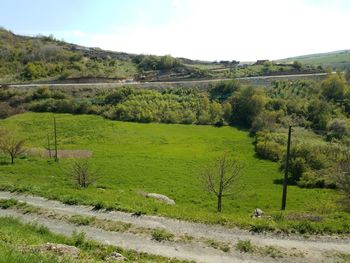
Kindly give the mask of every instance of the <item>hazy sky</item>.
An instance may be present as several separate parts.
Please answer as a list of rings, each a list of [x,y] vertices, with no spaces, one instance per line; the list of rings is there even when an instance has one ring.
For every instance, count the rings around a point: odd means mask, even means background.
[[[56,38],[83,45],[124,52],[165,55],[169,54],[179,57],[207,60],[238,60],[275,59],[298,55],[346,49],[350,49],[350,0],[30,0],[0,0],[0,25],[18,34],[34,35],[41,34],[53,34]]]

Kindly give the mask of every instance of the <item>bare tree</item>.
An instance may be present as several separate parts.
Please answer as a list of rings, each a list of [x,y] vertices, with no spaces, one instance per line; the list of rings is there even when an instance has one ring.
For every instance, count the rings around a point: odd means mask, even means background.
[[[203,184],[206,190],[210,193],[214,194],[217,198],[217,211],[220,212],[222,211],[222,198],[228,196],[232,196],[239,192],[238,185],[238,181],[240,177],[243,166],[236,160],[228,157],[227,154],[223,154],[216,162],[215,165],[204,170],[202,176]]]
[[[74,162],[69,172],[77,185],[83,188],[86,188],[94,182],[96,181],[96,172],[91,170],[89,167],[88,161],[84,159],[84,160]]]
[[[11,159],[11,164],[14,164],[14,159],[25,152],[25,150],[24,146],[25,140],[21,140],[17,139],[9,134],[9,132],[2,130],[4,131],[0,131],[1,136],[0,143],[0,148],[5,154],[9,154]]]

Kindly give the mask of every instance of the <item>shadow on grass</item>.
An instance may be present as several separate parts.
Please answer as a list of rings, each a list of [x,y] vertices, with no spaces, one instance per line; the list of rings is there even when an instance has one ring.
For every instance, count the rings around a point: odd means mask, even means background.
[[[3,159],[1,160],[0,158],[0,166],[11,165],[11,162]]]

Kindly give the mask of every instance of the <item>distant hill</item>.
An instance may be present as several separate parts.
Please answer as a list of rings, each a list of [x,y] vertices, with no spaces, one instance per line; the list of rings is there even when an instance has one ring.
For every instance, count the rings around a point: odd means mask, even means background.
[[[229,61],[202,61],[183,58],[175,58],[168,55],[162,56],[132,54],[105,50],[95,47],[86,47],[58,40],[51,36],[45,36],[39,35],[34,37],[17,35],[10,31],[0,27],[0,83],[22,83],[41,82],[45,83],[60,82],[114,82],[118,81],[127,82],[131,80],[144,81],[166,81],[216,79],[259,76],[264,75],[278,75],[323,72],[322,67],[316,67],[311,65],[286,64],[260,60],[261,63],[241,63],[235,60]]]
[[[306,55],[294,57],[278,60],[278,62],[285,63],[296,61],[296,60],[304,64],[309,64],[317,66],[322,66],[326,68],[330,67],[334,70],[338,69],[343,70],[347,68],[350,68],[350,50],[339,50],[341,51],[336,51],[332,52],[322,53]]]

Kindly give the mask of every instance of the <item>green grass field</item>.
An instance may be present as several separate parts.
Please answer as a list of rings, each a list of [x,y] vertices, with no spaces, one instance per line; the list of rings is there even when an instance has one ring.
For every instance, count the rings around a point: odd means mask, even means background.
[[[10,165],[6,156],[0,157],[0,185],[2,189],[24,191],[71,203],[95,204],[99,203],[106,207],[128,211],[141,211],[147,213],[204,222],[246,226],[257,222],[249,218],[254,208],[258,207],[270,214],[278,213],[281,203],[281,185],[274,184],[272,180],[283,177],[276,163],[255,158],[253,140],[246,131],[230,127],[217,128],[210,126],[154,124],[145,124],[111,121],[98,116],[61,114],[57,116],[59,149],[84,149],[94,151],[90,163],[92,168],[98,170],[98,181],[87,189],[77,189],[66,170],[72,164],[72,159],[63,159],[57,164],[47,158],[30,156],[16,160],[15,165]],[[199,179],[203,167],[212,162],[224,152],[228,152],[240,160],[245,166],[240,184],[245,189],[237,195],[223,200],[223,212],[220,216],[216,211],[216,199],[204,191]],[[324,224],[339,227],[339,231],[350,230],[349,222],[350,214],[341,213],[336,203],[340,196],[336,191],[327,189],[304,189],[291,185],[288,190],[288,198],[287,209],[289,213],[321,214],[325,217]],[[25,113],[0,121],[0,126],[9,129],[19,136],[27,140],[27,147],[45,147],[47,132],[52,130],[53,113]],[[176,201],[176,206],[170,206],[143,197],[139,192],[154,192],[167,195]]]
[[[343,51],[338,51],[325,53],[313,54],[308,55],[289,58],[283,59],[279,61],[284,62],[291,62],[295,60],[305,64],[322,65],[325,67],[329,67],[336,68],[343,70],[349,67],[350,65],[350,51],[348,50],[341,50]]]

